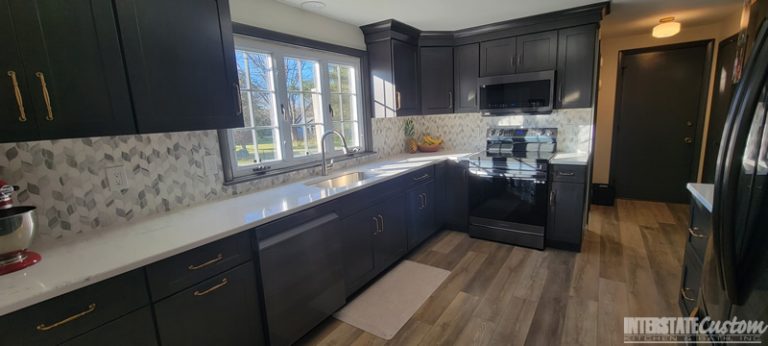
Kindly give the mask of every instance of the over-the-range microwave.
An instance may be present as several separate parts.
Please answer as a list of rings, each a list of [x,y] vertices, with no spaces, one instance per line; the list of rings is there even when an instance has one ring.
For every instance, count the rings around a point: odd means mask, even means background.
[[[555,77],[555,70],[496,76],[479,78],[479,107],[483,115],[528,114],[542,114],[551,113],[553,108],[553,101]]]

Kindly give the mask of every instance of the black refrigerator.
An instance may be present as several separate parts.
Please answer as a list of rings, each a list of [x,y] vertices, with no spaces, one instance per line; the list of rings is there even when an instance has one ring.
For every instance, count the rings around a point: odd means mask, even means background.
[[[740,320],[758,320],[768,322],[768,190],[768,129],[766,125],[766,108],[768,104],[768,96],[766,83],[768,68],[768,44],[766,40],[766,23],[763,24],[755,41],[754,47],[733,97],[723,135],[717,163],[713,209],[713,230],[705,257],[700,300],[700,316],[708,316],[713,320],[729,320],[736,316]],[[763,342],[768,341],[763,334]]]

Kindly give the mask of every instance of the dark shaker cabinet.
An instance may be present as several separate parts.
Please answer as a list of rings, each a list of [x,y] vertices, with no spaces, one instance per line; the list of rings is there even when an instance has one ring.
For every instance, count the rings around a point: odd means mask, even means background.
[[[125,0],[116,2],[128,73],[139,132],[146,133],[240,127],[244,125],[240,101],[228,0],[191,0],[180,1]]]
[[[586,166],[566,165],[551,165],[551,176],[548,218],[546,229],[546,242],[547,246],[577,251],[581,249],[583,228],[585,224],[586,192]]]
[[[371,75],[374,117],[387,117],[420,114],[421,110],[418,77],[418,48],[412,44],[393,39],[368,44],[368,50]]]
[[[558,45],[557,38],[558,35],[556,31],[545,32],[527,35],[517,37],[517,52],[518,56],[516,73],[534,72],[555,69],[557,58],[557,49]]]
[[[407,191],[406,195],[408,208],[407,216],[408,244],[408,250],[414,249],[435,232],[437,228],[435,218],[435,205],[438,202],[435,195],[435,182],[429,182],[417,186]]]
[[[422,114],[435,114],[452,113],[454,109],[454,74],[453,47],[420,47],[421,94]]]
[[[490,76],[512,74],[516,72],[517,58],[517,50],[516,37],[508,38],[484,42],[480,43],[480,77]]]
[[[454,47],[454,93],[455,95],[454,108],[456,112],[473,112],[478,110],[478,86],[480,54],[479,44],[469,44],[460,46]]]
[[[586,25],[567,29],[559,30],[558,49],[556,103],[557,108],[584,108],[592,106],[593,94],[597,25]]]
[[[338,217],[335,213],[320,215],[311,215],[317,207],[264,226],[256,230],[257,235],[272,233],[276,233],[258,241],[261,278],[270,345],[285,345],[292,344],[333,313],[345,303],[344,275]]]
[[[263,339],[254,266],[252,262],[247,262],[241,265],[180,292],[155,304],[158,331],[162,345],[264,345]]]
[[[4,48],[0,56],[3,81],[0,90],[0,106],[4,112],[0,122],[3,126],[1,141],[46,139],[95,135],[110,135],[134,133],[135,128],[127,79],[125,73],[116,20],[114,14],[113,2],[108,0],[85,0],[51,1],[30,0],[26,1],[2,1],[3,28],[0,38]],[[13,84],[14,77],[19,89]]]

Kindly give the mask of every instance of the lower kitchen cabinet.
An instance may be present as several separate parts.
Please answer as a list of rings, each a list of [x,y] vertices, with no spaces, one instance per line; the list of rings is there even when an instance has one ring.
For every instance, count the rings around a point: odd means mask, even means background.
[[[88,346],[99,345],[122,346],[149,346],[158,345],[155,327],[151,309],[148,306],[131,313],[116,320],[62,344],[65,346]]]
[[[253,262],[248,262],[228,271],[204,281],[157,303],[155,309],[160,340],[163,345],[264,345],[261,323],[257,289]]]
[[[406,194],[408,210],[407,214],[408,250],[414,249],[426,239],[434,233],[437,228],[435,220],[435,182],[429,182],[417,186],[408,190]]]
[[[467,167],[458,162],[447,160],[436,165],[435,174],[435,199],[434,203],[435,211],[435,221],[438,228],[445,228],[453,230],[466,232],[468,229],[468,202],[469,198],[468,193],[468,171]]]
[[[550,187],[548,218],[545,235],[546,246],[576,251],[580,251],[581,247],[583,229],[585,224],[584,211],[586,204],[586,166],[568,165],[553,165],[551,171],[552,180]]]
[[[691,203],[690,221],[684,255],[683,267],[681,273],[681,280],[678,301],[683,316],[689,316],[698,304],[698,299],[702,276],[704,260],[707,246],[712,229],[712,217],[710,212],[698,201],[693,197]]]
[[[305,334],[344,305],[346,299],[345,295],[341,245],[341,238],[338,233],[339,225],[337,213],[314,216],[316,207],[266,225],[255,230],[258,242],[260,269],[270,345],[288,345],[294,343]],[[264,238],[260,238],[262,234],[273,234]]]
[[[405,219],[405,205],[404,196],[401,194],[388,200],[365,209],[343,220],[340,228],[342,232],[346,293],[348,297],[385,269],[401,258],[407,252],[407,237]]]

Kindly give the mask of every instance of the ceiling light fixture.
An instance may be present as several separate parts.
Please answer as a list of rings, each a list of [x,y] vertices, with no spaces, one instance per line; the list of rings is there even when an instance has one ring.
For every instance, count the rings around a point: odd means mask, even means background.
[[[326,5],[325,3],[321,1],[317,1],[313,0],[314,1],[305,1],[300,4],[301,8],[310,11],[318,11],[324,9]]]
[[[660,19],[659,24],[652,28],[652,36],[656,38],[665,38],[673,36],[679,33],[681,29],[681,24],[675,21],[675,17],[667,17]]]

